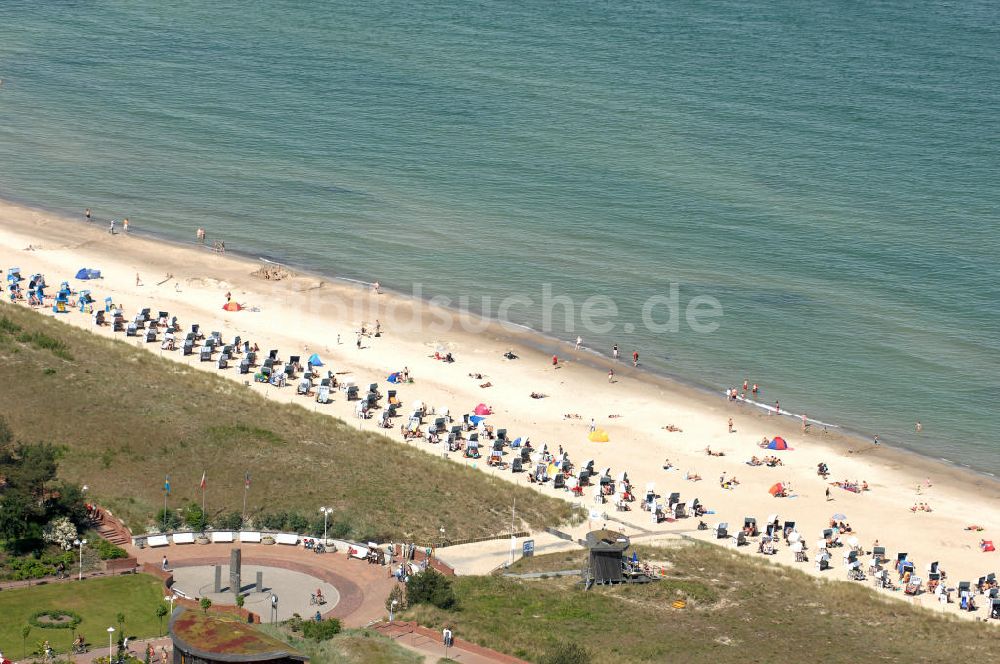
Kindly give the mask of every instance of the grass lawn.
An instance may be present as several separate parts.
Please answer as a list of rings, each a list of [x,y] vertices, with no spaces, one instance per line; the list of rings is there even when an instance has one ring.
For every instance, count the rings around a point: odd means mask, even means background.
[[[328,641],[320,642],[302,638],[293,634],[285,628],[263,625],[262,630],[290,644],[304,654],[308,655],[312,664],[420,664],[425,661],[424,657],[400,646],[388,638],[367,630],[346,630]]]
[[[208,517],[242,510],[244,472],[253,473],[247,512],[298,511],[315,521],[319,505],[334,507],[330,532],[362,539],[405,539],[434,545],[441,525],[453,540],[507,532],[511,502],[516,498],[519,516],[532,526],[552,525],[570,517],[569,504],[407,447],[374,432],[360,432],[344,422],[299,406],[268,401],[240,384],[162,358],[122,341],[111,341],[6,303],[0,305],[0,316],[23,331],[3,333],[10,325],[0,326],[0,361],[9,380],[0,381],[0,410],[20,439],[64,445],[60,476],[90,486],[90,495],[122,517],[139,533],[163,505],[163,476],[171,475],[171,507],[201,500],[198,481],[206,470]]]
[[[106,646],[108,640],[107,627],[112,626],[118,629],[116,613],[125,613],[125,631],[128,636],[148,637],[159,635],[160,623],[154,612],[158,604],[162,604],[164,595],[161,581],[149,575],[139,574],[3,590],[0,594],[0,648],[11,660],[22,656],[21,630],[27,623],[28,617],[36,611],[46,609],[59,609],[75,611],[83,618],[78,630],[92,647]],[[35,649],[36,645],[47,639],[58,653],[67,651],[74,637],[70,629],[47,629],[32,627],[27,643],[29,652]]]
[[[665,562],[670,568],[666,579],[652,584],[581,590],[576,577],[522,580],[499,577],[457,577],[454,582],[459,608],[448,612],[421,605],[402,616],[436,628],[448,623],[458,636],[535,662],[560,640],[585,644],[595,661],[662,662],[712,662],[782,661],[790,652],[800,659],[827,662],[951,661],[960,653],[962,660],[977,661],[994,657],[1000,637],[997,626],[958,620],[881,597],[866,585],[823,581],[793,569],[779,567],[706,544],[694,543],[659,549],[639,548],[641,558]],[[517,571],[545,571],[583,567],[584,553],[556,553],[526,561]],[[672,609],[670,603],[679,598],[687,599],[687,609]]]

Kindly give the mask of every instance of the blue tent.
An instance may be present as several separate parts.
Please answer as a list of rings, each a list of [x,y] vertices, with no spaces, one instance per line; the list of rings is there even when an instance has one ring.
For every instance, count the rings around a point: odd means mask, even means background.
[[[486,419],[487,418],[483,416],[473,415],[469,418],[473,424],[478,425],[478,424]]]
[[[313,353],[309,358],[307,364],[314,367],[320,367],[324,365],[317,353]]]
[[[387,382],[395,384],[401,382],[401,378],[399,372],[394,372],[386,378]]]
[[[86,268],[81,268],[76,274],[75,278],[81,280],[88,280],[101,278],[101,273],[99,270],[95,270]]]

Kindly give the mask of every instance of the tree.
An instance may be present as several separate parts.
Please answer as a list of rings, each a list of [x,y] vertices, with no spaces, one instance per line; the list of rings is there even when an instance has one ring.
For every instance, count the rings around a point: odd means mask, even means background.
[[[155,522],[158,527],[162,527],[165,532],[175,530],[182,524],[182,520],[178,514],[173,510],[161,508],[157,513]]]
[[[302,631],[304,637],[320,641],[327,640],[341,632],[341,624],[338,619],[333,618],[321,621],[307,621],[302,624]]]
[[[240,594],[238,595],[237,595],[235,600],[236,604],[237,607],[241,609],[243,608],[245,603],[245,599],[244,595]]]
[[[31,631],[31,627],[28,625],[23,626],[21,631],[22,639],[23,654],[22,659],[26,659],[27,655],[26,646],[26,641]]]
[[[212,601],[206,597],[202,597],[199,604],[205,614],[207,614],[208,610],[212,605]]]
[[[456,600],[450,579],[430,566],[425,570],[412,576],[407,584],[406,598],[411,605],[427,603],[442,609],[449,609],[455,605]]]
[[[73,542],[77,539],[78,535],[77,528],[68,517],[62,516],[52,520],[43,528],[43,537],[44,541],[57,544],[65,551],[70,551],[73,547]]]
[[[116,620],[119,626],[119,632],[121,637],[123,638],[125,637],[124,626],[126,619],[126,615],[122,612],[118,612],[116,615]]]
[[[155,614],[159,621],[159,632],[162,637],[163,634],[162,621],[164,617],[168,614],[169,610],[166,604],[161,603],[156,606]]]
[[[392,612],[404,611],[407,608],[406,595],[402,586],[398,585],[394,585],[387,597],[385,603],[386,610]]]

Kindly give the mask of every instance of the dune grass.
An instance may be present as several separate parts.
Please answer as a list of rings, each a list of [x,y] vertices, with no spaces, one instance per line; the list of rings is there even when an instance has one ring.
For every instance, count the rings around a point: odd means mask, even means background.
[[[0,648],[11,659],[22,656],[22,629],[35,611],[48,609],[73,611],[83,618],[76,631],[82,633],[92,648],[107,647],[108,637],[106,629],[113,625],[118,631],[117,613],[124,613],[126,636],[142,638],[160,635],[160,620],[155,616],[156,607],[163,603],[162,581],[152,576],[140,574],[115,577],[90,579],[80,582],[61,583],[11,589],[0,592]],[[74,637],[74,630],[32,627],[27,640],[28,655],[37,649],[37,645],[48,639],[56,653],[68,652]]]
[[[297,511],[314,520],[320,505],[334,507],[330,532],[361,539],[382,538],[438,544],[438,528],[444,526],[450,539],[462,539],[507,532],[510,505],[516,496],[519,516],[530,526],[552,525],[571,516],[570,505],[407,447],[374,432],[361,432],[341,421],[297,405],[274,403],[235,382],[157,356],[123,341],[109,340],[6,303],[0,306],[0,360],[6,369],[0,385],[0,411],[20,439],[51,442],[62,447],[61,477],[87,485],[94,500],[110,507],[139,533],[162,507],[164,475],[171,477],[170,509],[201,500],[199,485],[203,470],[207,475],[207,511],[210,517],[242,510],[244,472],[253,474],[247,513]]]
[[[640,557],[666,563],[668,576],[658,583],[582,590],[576,577],[523,580],[501,577],[459,577],[454,581],[459,608],[447,612],[422,605],[409,610],[404,617],[435,627],[451,625],[456,635],[534,662],[563,642],[584,643],[597,661],[662,662],[749,662],[782,661],[792,652],[797,659],[827,662],[931,662],[984,659],[994,652],[1000,636],[997,626],[959,620],[882,597],[865,585],[829,582],[703,543],[685,543],[673,548],[640,548]],[[586,562],[583,551],[574,554],[558,553],[537,557],[518,566],[518,572],[581,568]],[[670,608],[674,599],[686,599],[686,609]]]
[[[290,644],[300,652],[308,656],[313,664],[420,664],[426,660],[423,656],[408,650],[386,637],[369,630],[346,630],[327,641],[319,642],[304,638],[291,632],[287,628],[269,625],[262,625],[261,630]]]

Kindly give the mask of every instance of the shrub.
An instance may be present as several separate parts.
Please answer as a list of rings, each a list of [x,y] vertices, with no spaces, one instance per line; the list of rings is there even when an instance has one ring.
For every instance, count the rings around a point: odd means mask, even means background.
[[[158,528],[163,528],[164,532],[177,529],[182,524],[182,520],[178,514],[175,511],[167,509],[161,509],[156,513],[155,523]]]
[[[125,558],[128,554],[123,548],[119,547],[104,539],[97,539],[93,546],[98,555],[101,560],[118,559]]]
[[[28,621],[30,625],[44,629],[74,629],[82,620],[81,616],[73,611],[54,609],[38,610],[29,616]],[[58,622],[53,622],[44,620],[40,620],[40,618],[49,618]]]
[[[441,609],[448,609],[454,606],[456,602],[451,580],[433,568],[429,567],[425,570],[412,576],[407,584],[406,598],[410,605],[425,603],[430,604]]]
[[[72,549],[74,540],[78,537],[77,529],[67,517],[59,517],[50,521],[43,529],[43,540],[50,543],[58,544],[62,549],[67,551]]]
[[[227,514],[221,515],[214,520],[214,525],[217,530],[225,530],[236,531],[240,530],[243,525],[243,519],[241,514],[236,512],[231,512]]]
[[[592,658],[589,650],[580,644],[573,642],[563,642],[551,646],[539,660],[540,664],[590,664]]]
[[[206,597],[204,597],[199,601],[199,605],[203,612],[207,614],[208,610],[212,605],[212,601]]]
[[[185,524],[193,530],[199,532],[204,530],[207,524],[206,518],[201,506],[195,503],[191,503],[184,509],[183,516]]]
[[[318,621],[307,621],[302,624],[302,632],[304,637],[320,641],[327,640],[341,632],[341,624],[339,620],[334,618],[317,622]]]

